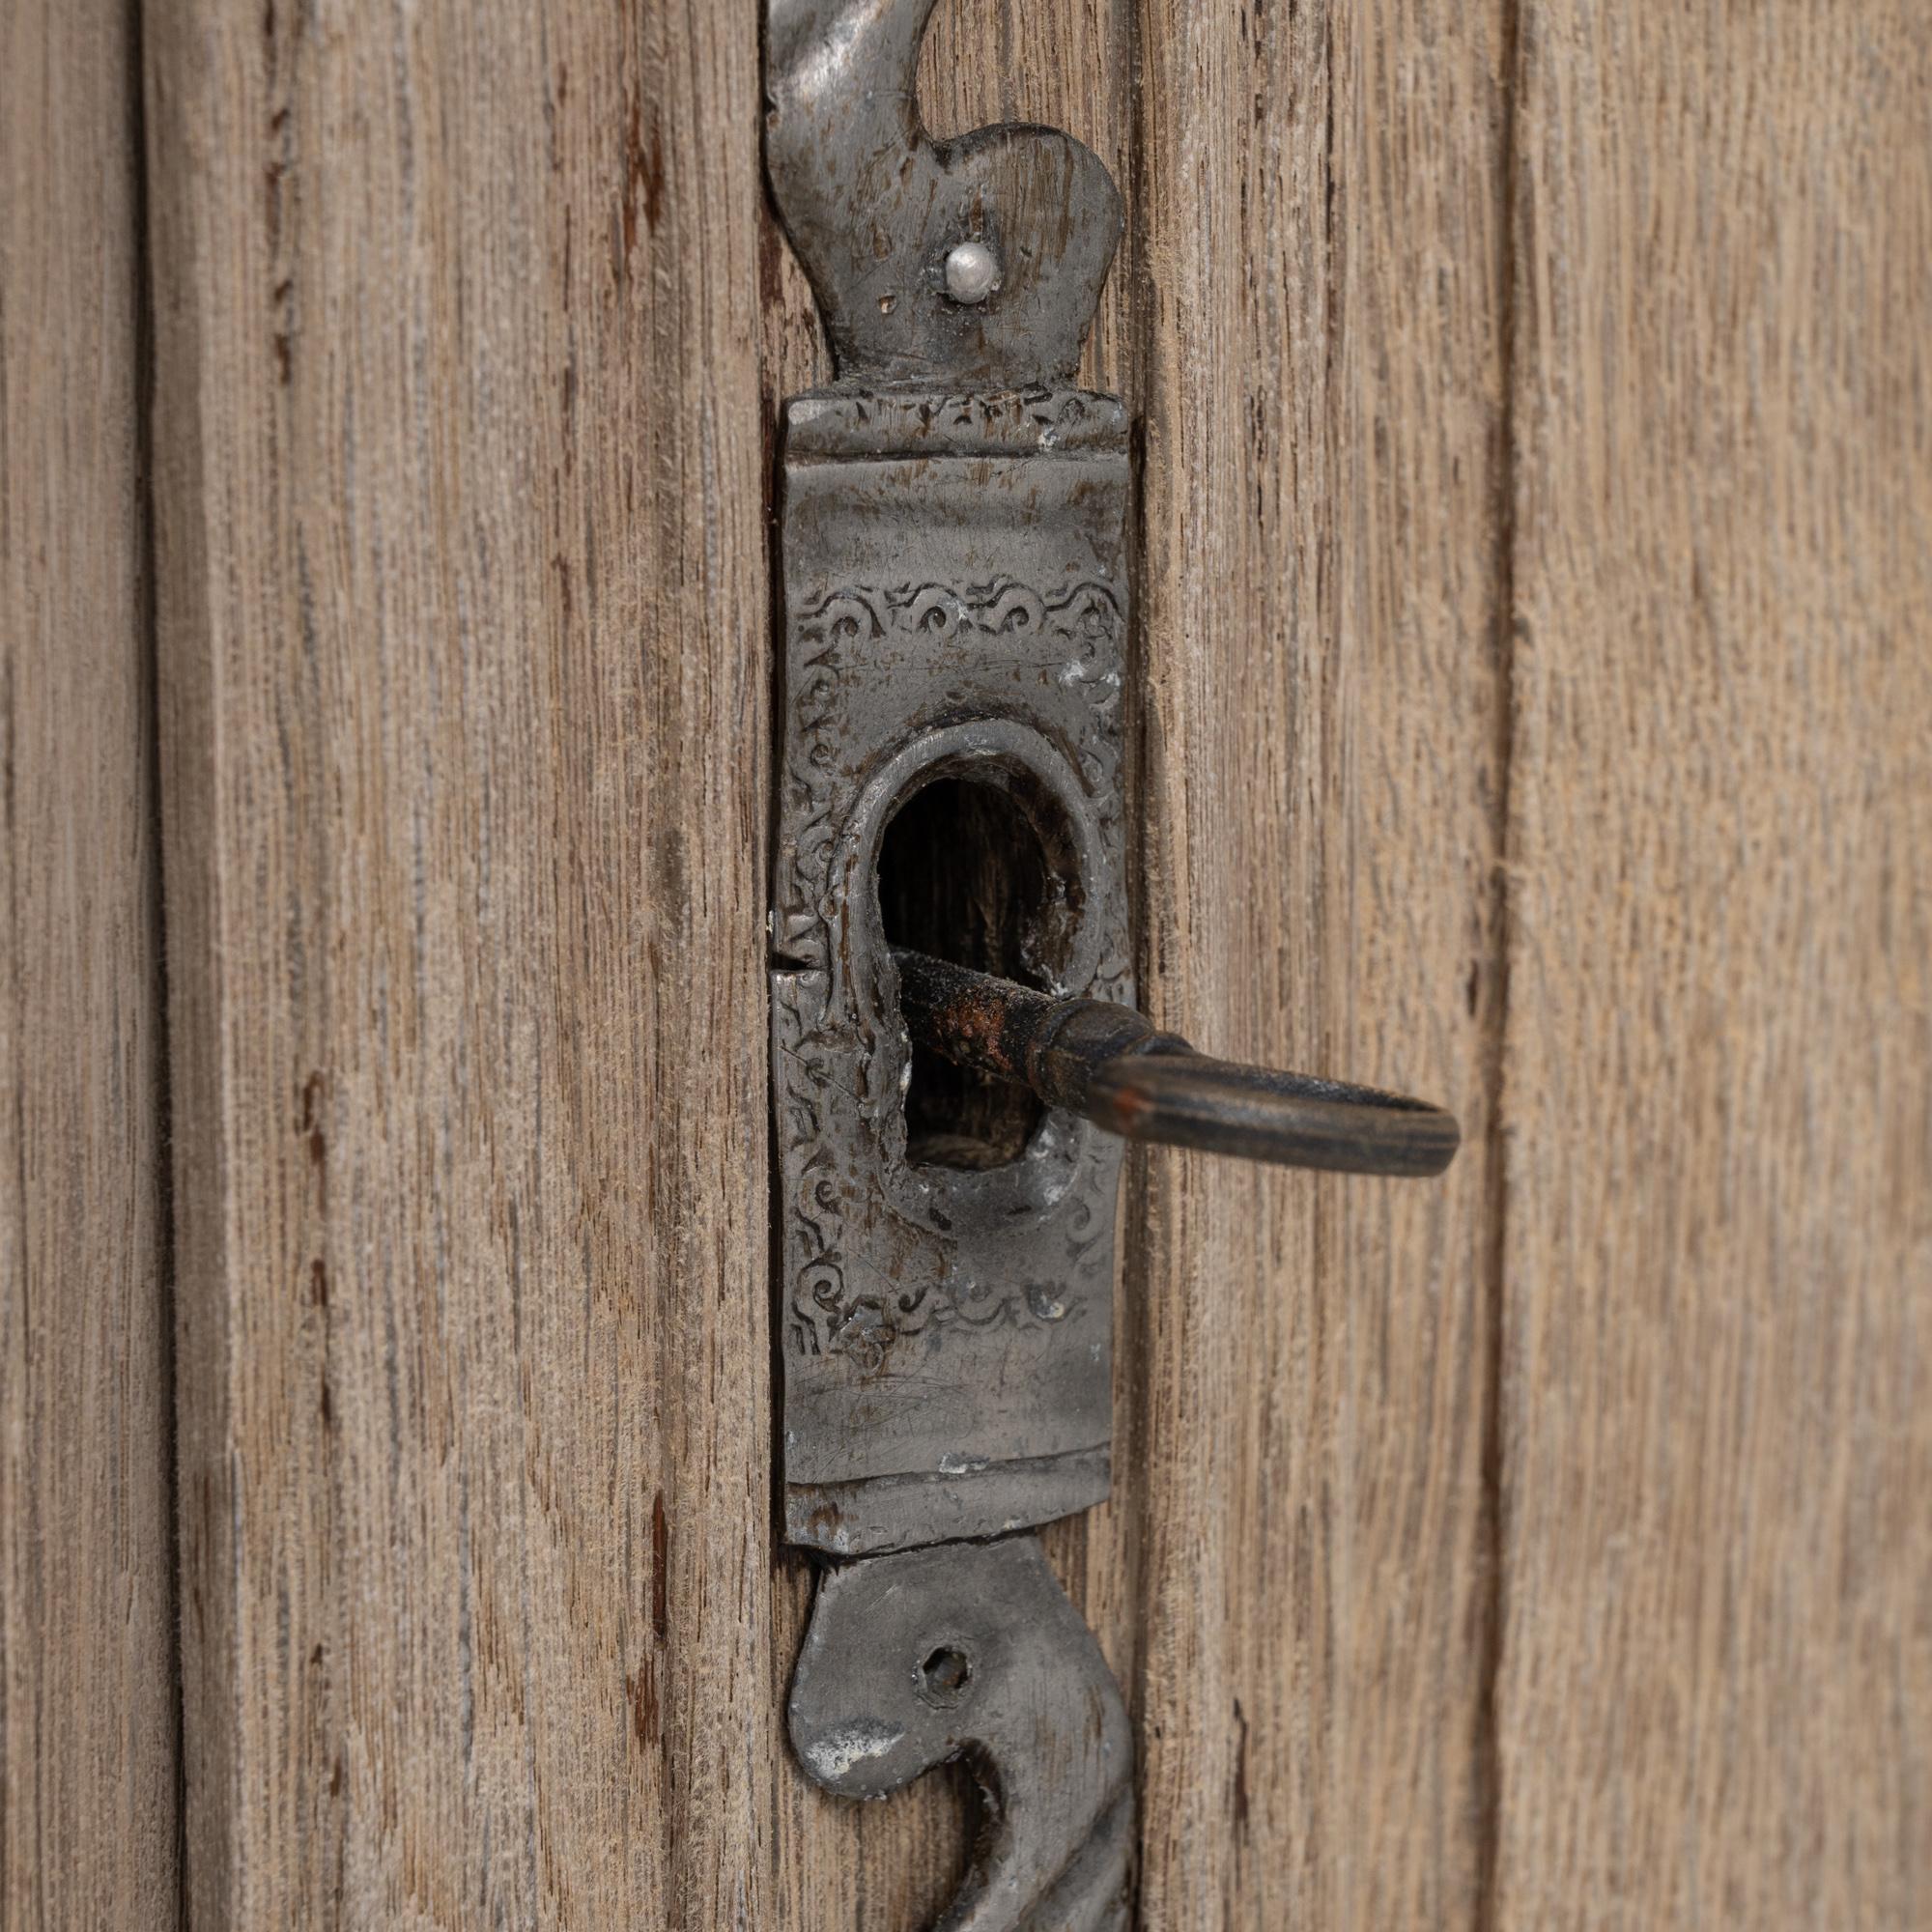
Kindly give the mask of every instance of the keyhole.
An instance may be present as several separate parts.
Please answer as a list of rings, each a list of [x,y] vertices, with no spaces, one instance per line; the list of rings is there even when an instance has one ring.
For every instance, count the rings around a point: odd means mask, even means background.
[[[880,913],[887,942],[1045,989],[1065,962],[1077,901],[1070,829],[1050,796],[1012,774],[996,782],[946,773],[912,794],[891,822],[883,839],[878,876]],[[1041,1118],[1039,1103],[1023,1089],[962,1069],[916,1046],[905,1102],[908,1158],[915,1165],[970,1170],[993,1169],[1018,1159]]]

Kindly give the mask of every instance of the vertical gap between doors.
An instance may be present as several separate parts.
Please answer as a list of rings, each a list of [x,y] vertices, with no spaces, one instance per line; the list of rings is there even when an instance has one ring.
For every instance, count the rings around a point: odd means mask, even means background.
[[[132,226],[135,382],[134,439],[139,563],[139,638],[152,861],[147,869],[147,923],[156,981],[155,1089],[161,1154],[156,1171],[160,1372],[166,1386],[165,1432],[169,1615],[169,1670],[172,1691],[171,1759],[174,1769],[175,1925],[185,1932],[189,1920],[185,1704],[182,1636],[183,1573],[177,1332],[178,1273],[173,1148],[172,1039],[167,935],[160,709],[160,682],[156,479],[156,339],[150,173],[145,88],[146,55],[144,0],[125,0],[125,75]]]
[[[1478,1831],[1475,1932],[1494,1932],[1499,1917],[1498,1885],[1504,1788],[1498,1699],[1505,1642],[1509,1520],[1503,1436],[1509,1191],[1505,1110],[1513,935],[1512,876],[1512,801],[1515,753],[1516,507],[1518,454],[1518,260],[1522,0],[1502,0],[1501,73],[1499,410],[1492,525],[1494,604],[1492,631],[1495,689],[1493,764],[1495,772],[1488,927],[1496,976],[1488,1008],[1483,1067],[1486,1132],[1485,1265],[1480,1297],[1483,1397],[1479,1576],[1488,1578],[1474,1739]]]
[[[1129,621],[1125,642],[1122,808],[1128,830],[1122,841],[1128,914],[1128,943],[1143,1006],[1151,983],[1151,937],[1147,922],[1146,802],[1151,788],[1145,697],[1148,668],[1145,463],[1153,318],[1146,268],[1150,253],[1147,135],[1140,82],[1144,68],[1144,10],[1138,0],[1122,0],[1115,41],[1125,49],[1126,221],[1114,274],[1125,274],[1130,295],[1122,336],[1119,384],[1127,407],[1130,441],[1127,526]],[[1123,1690],[1135,1744],[1135,1841],[1129,1858],[1129,1924],[1141,1924],[1142,1837],[1146,1816],[1146,1684],[1151,1623],[1147,1567],[1148,1493],[1143,1453],[1150,1404],[1147,1311],[1150,1305],[1149,1155],[1130,1144],[1123,1163],[1116,1347],[1127,1367],[1125,1415],[1116,1414],[1115,1467],[1133,1471],[1132,1504],[1122,1513],[1128,1540],[1123,1566],[1132,1595],[1132,1660]]]

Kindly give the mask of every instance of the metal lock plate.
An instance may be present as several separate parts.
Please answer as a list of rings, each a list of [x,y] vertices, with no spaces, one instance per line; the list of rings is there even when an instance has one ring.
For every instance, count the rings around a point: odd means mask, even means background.
[[[882,842],[894,816],[926,784],[956,778],[1001,788],[1038,836],[1052,885],[1029,934],[1030,965],[1045,990],[1131,1000],[1122,854],[1121,706],[1128,597],[1124,549],[1129,479],[1126,415],[1115,398],[1045,386],[951,395],[902,389],[811,393],[787,405],[782,468],[782,739],[775,893],[774,1079],[781,1190],[781,1339],[786,1536],[832,1554],[854,1555],[1017,1529],[1089,1507],[1109,1486],[1113,1240],[1121,1143],[1068,1113],[1046,1111],[1016,1159],[981,1172],[909,1159],[904,1097],[911,1060],[877,888]]]
[[[971,1868],[941,1926],[954,1932],[1122,1932],[1133,1824],[1130,1724],[1106,1662],[1026,1528],[1098,1502],[1109,1488],[1113,1235],[1122,1135],[1297,1165],[1389,1174],[1438,1173],[1457,1146],[1450,1116],[1406,1097],[1210,1058],[1131,1009],[1121,798],[1129,451],[1123,406],[1066,386],[1121,229],[1120,197],[1099,159],[1055,129],[1003,126],[935,142],[917,111],[916,62],[933,0],[767,0],[767,158],[775,201],[823,312],[841,381],[788,404],[782,435],[781,792],[774,879],[773,1077],[781,1194],[780,1303],[785,1535],[828,1561],[791,1685],[788,1728],[803,1764],[825,1790],[880,1798],[936,1764],[965,1759],[983,1796]]]

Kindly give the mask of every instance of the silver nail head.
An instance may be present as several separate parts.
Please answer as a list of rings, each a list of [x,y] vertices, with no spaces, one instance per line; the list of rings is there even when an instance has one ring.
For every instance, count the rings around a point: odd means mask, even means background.
[[[999,290],[1001,280],[1000,263],[990,248],[979,242],[967,241],[954,244],[945,260],[946,294],[955,302],[964,305],[979,305]]]

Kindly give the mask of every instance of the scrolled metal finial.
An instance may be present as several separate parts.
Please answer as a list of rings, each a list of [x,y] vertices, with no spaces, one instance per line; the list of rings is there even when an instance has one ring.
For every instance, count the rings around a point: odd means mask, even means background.
[[[1063,131],[1004,124],[936,143],[923,125],[916,93],[919,54],[935,0],[768,0],[766,160],[782,223],[812,282],[841,378],[873,383],[916,382],[971,387],[1018,387],[1070,377],[1122,231],[1122,197],[1099,157]],[[961,246],[984,252],[996,266],[997,285],[961,294]]]
[[[872,1558],[830,1571],[821,1582],[793,1680],[788,1719],[794,1747],[818,1783],[845,1798],[883,1798],[937,1765],[964,1758],[980,1782],[986,1813],[968,1876],[933,1932],[1122,1932],[1127,1922],[1126,1873],[1133,1825],[1131,1736],[1124,1705],[1092,1634],[1060,1587],[1036,1538],[1021,1536],[990,1544],[946,1544]]]

